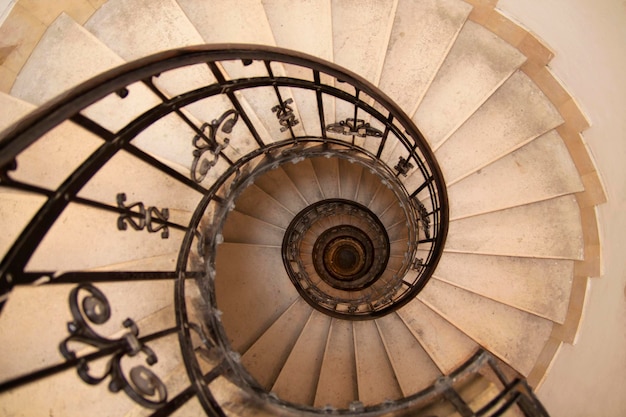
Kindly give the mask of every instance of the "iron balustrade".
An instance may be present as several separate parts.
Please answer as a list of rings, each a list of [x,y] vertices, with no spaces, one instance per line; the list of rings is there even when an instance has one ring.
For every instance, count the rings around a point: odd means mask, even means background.
[[[64,359],[0,382],[1,393],[43,380],[75,367],[86,382],[95,383],[104,378],[91,378],[85,370],[90,362],[109,356],[114,380],[111,391],[125,390],[137,403],[157,408],[153,415],[169,415],[195,397],[209,416],[225,416],[224,411],[212,392],[211,384],[222,376],[239,388],[251,407],[290,410],[295,415],[342,414],[379,415],[390,412],[406,412],[448,391],[450,384],[437,384],[426,391],[402,400],[365,408],[356,403],[347,410],[331,410],[288,404],[261,389],[241,364],[239,358],[229,345],[217,308],[214,283],[216,247],[224,240],[220,232],[236,198],[257,177],[281,164],[316,155],[350,158],[377,168],[403,199],[411,241],[399,283],[403,288],[401,296],[370,314],[374,317],[392,311],[415,296],[426,284],[436,267],[443,250],[448,227],[447,195],[443,176],[425,139],[406,114],[380,90],[366,80],[334,64],[300,53],[267,46],[222,44],[183,48],[164,52],[112,69],[62,94],[6,129],[0,136],[0,187],[43,197],[44,202],[6,252],[0,264],[0,310],[5,306],[16,286],[77,284],[72,294],[80,290],[91,292],[91,301],[70,301],[75,325],[59,341]],[[173,232],[182,233],[175,267],[170,270],[126,270],[94,271],[82,268],[33,270],[27,266],[43,240],[71,206],[87,208],[116,216],[120,235],[131,233],[157,233],[157,239],[173,239]],[[167,206],[158,208],[150,201],[127,203],[123,188],[114,195],[117,205],[79,195],[86,185],[120,153],[134,157],[197,195],[199,202],[185,225],[172,220]],[[132,320],[126,323],[131,330],[123,339],[104,339],[86,324],[85,317],[96,325],[107,320],[97,310],[106,306],[94,284],[157,281],[173,282],[176,326],[141,335]],[[68,122],[102,141],[55,188],[27,180],[19,164],[30,147]],[[145,345],[176,334],[190,384],[166,400],[163,384],[145,366],[126,379],[118,366],[121,356],[144,352],[149,357],[148,366],[160,356]],[[191,163],[184,169],[155,155],[136,138],[169,117],[175,119],[193,132],[189,138],[175,138],[180,146],[188,146]],[[90,114],[89,110],[111,99],[132,100],[139,85],[151,92],[157,101],[115,129]],[[212,78],[208,84],[169,94],[158,81],[192,67],[202,67]],[[272,91],[273,103],[267,110],[268,117],[262,120],[251,110],[246,98],[260,90]],[[215,106],[214,119],[198,122],[192,111],[193,105],[222,97],[226,107]],[[522,393],[509,403],[528,408],[534,397],[523,383],[507,385],[505,391]],[[93,345],[96,351],[78,356],[66,345],[77,340]],[[475,362],[492,361],[482,352],[470,364],[460,368],[459,373],[475,372]],[[328,105],[334,103],[351,109],[339,119]],[[238,141],[236,129],[251,141],[246,149]],[[231,78],[232,67],[247,74]],[[452,375],[446,381],[455,381],[460,377]],[[157,394],[156,402],[146,398]],[[267,134],[277,129],[280,134]]]

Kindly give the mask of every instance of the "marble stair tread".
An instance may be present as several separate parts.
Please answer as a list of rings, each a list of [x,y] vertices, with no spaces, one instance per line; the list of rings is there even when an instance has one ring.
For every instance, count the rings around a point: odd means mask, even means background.
[[[149,234],[147,229],[135,230],[129,226],[124,230],[118,230],[119,213],[70,202],[43,239],[26,266],[26,270],[35,271],[73,271],[91,269],[117,263],[127,262],[177,251],[180,247],[185,232],[169,226],[169,236],[164,238],[161,231]],[[91,239],[88,245],[85,244],[86,230],[98,239]]]
[[[553,130],[449,187],[448,194],[450,205],[450,216],[452,220],[540,201],[584,191],[584,187],[575,165],[566,146],[557,132]]]
[[[382,69],[386,50],[395,16],[397,1],[357,0],[332,0],[331,6],[332,16],[333,52],[334,62],[360,75],[374,84],[378,83]]]
[[[103,143],[101,139],[71,122],[67,121],[56,127],[26,149],[17,156],[17,169],[9,174],[12,179],[36,185],[44,188],[53,189],[57,187],[85,160]],[[18,98],[0,92],[0,106],[4,111],[0,113],[0,131],[27,114],[37,107]]]
[[[0,253],[3,257],[8,252],[24,229],[42,206],[43,206],[48,199],[44,196],[21,192],[7,192],[4,188],[0,194],[0,227],[2,227],[3,232],[0,238]]]
[[[209,3],[195,0],[177,0],[178,4],[198,31],[207,42],[214,43],[242,43],[266,45],[275,45],[272,30],[266,17],[262,0],[216,0]]]
[[[270,390],[278,376],[300,334],[312,312],[312,308],[302,298],[298,298],[261,336],[242,356],[241,362],[251,374],[265,389]]]
[[[337,408],[348,408],[349,404],[357,400],[358,396],[354,340],[352,327],[354,322],[333,318],[331,324],[325,349],[323,363],[321,368],[315,397],[314,406],[321,407],[328,405]]]
[[[88,30],[125,60],[137,59],[167,49],[202,44],[202,38],[192,23],[174,0],[109,0],[94,13],[84,26]],[[165,24],[156,25],[159,21]]]
[[[246,215],[259,219],[276,226],[286,229],[296,213],[290,211],[279,201],[278,201],[258,187],[253,185],[245,190],[237,199],[235,203],[235,210]]]
[[[329,330],[331,318],[320,312],[313,310],[281,371],[272,389],[281,399],[302,404],[313,405],[320,372],[324,356],[324,351]]]
[[[514,47],[487,29],[471,21],[467,21],[458,36],[455,43],[425,96],[413,118],[413,120],[435,149],[457,128],[516,70],[524,63],[526,57]]]
[[[49,414],[50,409],[58,410],[63,416],[77,417],[85,415],[85,410],[94,407],[118,415],[124,415],[136,405],[128,396],[111,392],[104,386],[95,387],[79,380],[75,371],[62,372],[0,394],[4,412],[17,416]],[[163,378],[181,364],[179,350],[178,338],[175,333],[160,339],[154,340],[147,345],[156,352],[159,361],[150,369]],[[149,315],[143,318],[133,317],[143,336],[175,325],[174,307],[171,303],[171,282],[167,307],[151,311]],[[67,303],[62,303],[63,311],[59,311],[59,315],[52,316],[48,311],[41,309],[60,326],[51,326],[55,329],[63,330],[63,335],[60,339],[55,336],[52,340],[60,340],[69,335],[64,321],[58,317],[72,318]],[[115,324],[117,332],[106,334],[112,338],[118,338],[128,331],[120,325],[127,316],[125,306],[120,310],[124,312],[116,315],[117,307],[108,323]],[[34,344],[52,348],[50,354],[55,363],[63,362],[58,349],[58,343],[42,344],[40,338],[46,331],[38,333],[33,328],[35,340]],[[77,349],[79,356],[85,354],[82,350],[85,345],[71,345],[71,349]],[[55,286],[55,290],[67,294],[70,289],[64,286]],[[34,358],[32,362],[36,369],[41,369],[41,362],[36,362]],[[124,298],[129,299],[127,290],[122,288]],[[108,298],[114,308],[116,300],[112,297]],[[109,297],[110,289],[101,288]],[[23,300],[28,308],[32,300]],[[32,349],[31,345],[21,350],[26,352]],[[67,397],[68,390],[72,391],[74,395]],[[21,326],[16,330],[25,331]],[[59,295],[63,300],[67,296]],[[24,309],[18,314],[23,315]],[[48,322],[44,320],[40,324]]]
[[[229,213],[223,228],[223,237],[225,242],[281,247],[284,233],[284,229],[276,226],[264,221],[233,210]]]
[[[457,130],[434,152],[449,186],[547,132],[563,123],[563,119],[557,110],[532,80],[521,71],[517,71]]]
[[[389,400],[399,399],[403,396],[393,368],[387,353],[376,323],[372,320],[353,322],[354,341],[357,377],[358,399],[365,405],[374,405]]]
[[[77,284],[57,284],[46,286],[17,286],[13,288],[8,301],[3,309],[3,317],[0,321],[0,330],[4,336],[12,340],[11,349],[3,354],[0,361],[3,371],[2,380],[10,379],[41,367],[56,364],[62,360],[57,343],[40,343],[43,337],[60,342],[68,336],[67,323],[72,318],[67,300],[70,292]],[[172,303],[173,281],[155,280],[151,281],[128,283],[96,283],[96,287],[104,292],[112,309],[111,319],[98,327],[98,332],[106,337],[112,336],[123,329],[122,323],[128,316],[138,322]],[[27,320],[23,326],[11,325],[27,314]],[[51,299],[64,301],[50,304],[46,301]],[[45,304],[50,305],[45,309],[33,307]],[[149,334],[150,328],[142,329],[142,334]],[[169,325],[174,325],[172,320]]]
[[[402,391],[404,397],[412,395],[425,389],[433,383],[442,374],[428,354],[421,346],[405,324],[396,314],[389,314],[376,320],[377,325],[395,374]],[[377,381],[376,375],[372,380]]]
[[[333,48],[334,63],[342,66],[356,73],[376,85],[380,78],[389,39],[395,16],[397,1],[378,1],[374,0],[360,1],[331,0]],[[353,117],[354,108],[351,104],[341,100],[336,100],[335,111],[336,120],[344,120],[348,117]],[[342,83],[338,83],[337,87],[353,93],[353,89],[349,88]],[[369,122],[369,116],[365,116],[361,113],[356,116]],[[355,10],[359,11],[355,15]]]
[[[583,257],[584,247],[579,208],[574,196],[564,196],[548,200],[458,220],[450,222],[445,251],[511,256],[564,259],[581,260]]]
[[[338,159],[338,173],[340,180],[340,198],[350,200],[354,200],[358,192],[360,178],[363,174],[362,171],[364,168],[358,164],[345,159]]]
[[[322,192],[324,199],[338,198],[340,195],[340,187],[339,183],[341,179],[339,175],[337,158],[331,158],[320,157],[316,158],[310,158],[315,172],[315,176]]]
[[[299,296],[287,275],[283,266],[280,248],[273,248],[225,243],[218,247],[216,258],[216,290],[217,308],[223,312],[221,320],[232,346],[236,351],[245,352],[280,316]],[[261,304],[256,303],[260,299],[267,301]]]
[[[500,358],[524,376],[528,376],[534,367],[552,331],[552,322],[548,320],[481,296],[437,280],[431,280],[418,297],[422,301],[432,308],[493,354]]]
[[[19,74],[11,91],[12,95],[28,102],[39,105],[82,82],[105,71],[123,64],[124,60],[67,15],[61,14],[49,27]],[[164,161],[169,162],[173,168],[184,171],[189,169],[193,159],[191,141],[195,133],[179,119],[175,117],[166,116],[139,134],[131,143],[150,154],[158,156]],[[128,95],[123,99],[112,93],[83,110],[82,114],[90,118],[112,132],[117,132],[146,111],[159,104],[160,100],[144,85],[139,82],[128,86]],[[188,132],[189,141],[186,146],[172,146],[172,137],[181,137],[181,132]],[[74,70],[67,71],[68,66]]]
[[[471,10],[471,6],[461,1],[453,0],[427,0],[418,2],[410,0],[398,0],[395,18],[378,87],[392,98],[405,112],[411,115],[427,90],[431,81],[445,58]]]
[[[177,260],[179,254],[178,251],[154,256],[132,261],[98,267],[90,269],[89,271],[103,272],[108,271],[175,271]]]
[[[478,344],[456,327],[420,301],[419,296],[397,311],[397,314],[440,370],[445,375],[449,374],[469,359],[479,348]]]
[[[147,56],[164,50],[193,45],[199,45],[205,42],[187,16],[174,0],[158,0],[154,1],[142,0],[109,0],[106,4],[99,8],[84,26],[112,50],[124,59],[129,61]],[[151,80],[170,97],[215,83],[216,79],[207,66],[199,64],[165,72]],[[226,96],[219,95],[184,107],[195,117],[195,122],[199,126],[204,122],[209,122],[217,118],[232,106]],[[246,148],[250,148],[252,144],[246,137],[247,132],[240,129],[233,129],[232,139]],[[155,25],[155,21],[167,22],[167,25]]]
[[[254,184],[286,208],[293,213],[297,213],[306,208],[308,204],[306,200],[283,169],[281,168],[269,171],[256,179]]]
[[[333,50],[331,0],[310,1],[262,0],[263,6],[277,46],[306,53],[333,62]],[[320,135],[319,117],[317,109],[317,99],[314,93],[298,89],[293,89],[292,94],[299,116],[300,126],[307,135]],[[310,70],[302,67],[290,65],[284,68],[286,76],[301,77],[305,79],[312,79]],[[331,121],[332,109],[334,105],[334,99],[326,100],[326,121]],[[323,81],[330,82],[326,77]]]
[[[567,314],[573,277],[574,261],[566,260],[478,255],[459,253],[447,253],[442,257],[435,273],[436,278],[456,286],[513,307],[562,324]]]
[[[320,185],[316,177],[315,170],[310,159],[305,159],[295,164],[290,164],[290,163],[282,165],[281,168],[286,174],[298,190],[300,195],[306,200],[307,205],[309,205],[324,199]]]
[[[181,222],[185,225],[189,222],[191,215],[202,198],[202,194],[177,180],[160,170],[125,152],[118,152],[88,181],[78,194],[79,197],[102,202],[116,207],[118,193],[126,194],[126,206],[136,202],[143,202],[146,207],[153,206],[160,209],[165,208],[175,211],[189,213],[182,219],[174,219],[174,212],[170,213],[170,220]]]

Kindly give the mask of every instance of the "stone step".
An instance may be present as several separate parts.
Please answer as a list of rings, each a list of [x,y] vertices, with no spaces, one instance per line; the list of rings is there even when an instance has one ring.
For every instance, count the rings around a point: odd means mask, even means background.
[[[185,14],[174,0],[130,0],[126,1],[114,0],[109,0],[94,13],[84,26],[101,41],[126,60],[137,59],[166,49],[201,44],[203,39]],[[159,26],[154,22],[163,22]]]
[[[112,264],[132,261],[178,251],[182,242],[185,232],[169,226],[169,237],[163,239],[162,232],[148,233],[147,229],[137,231],[128,225],[126,230],[119,230],[117,226],[120,216],[117,212],[103,210],[75,203],[70,203],[47,233],[25,268],[29,271],[77,271],[96,268]],[[87,230],[94,238],[86,245],[84,239]],[[146,202],[146,208],[151,203]],[[135,201],[126,201],[130,204]]]
[[[562,324],[565,319],[569,302],[573,275],[574,262],[569,260],[529,258],[478,255],[459,253],[444,253],[435,272],[435,277],[448,283],[499,302]]]
[[[234,210],[229,213],[222,232],[225,242],[236,243],[241,243],[279,247],[282,245],[282,241],[285,230],[262,220],[247,215]]]
[[[271,170],[256,179],[254,184],[286,208],[293,213],[298,213],[309,205],[301,192],[291,180],[283,168]]]
[[[55,189],[85,160],[102,144],[102,140],[74,124],[70,122],[64,122],[27,148],[16,158],[17,164],[17,169],[10,172],[10,177],[15,180],[39,186],[48,189]],[[4,109],[0,114],[0,131],[35,109],[34,105],[4,93],[0,93],[0,107]]]
[[[135,0],[127,1],[111,0],[97,10],[84,26],[112,50],[124,59],[129,61],[137,59],[168,49],[203,44],[204,40],[182,10],[174,0],[158,0],[157,3],[144,0]],[[199,88],[216,83],[216,79],[206,65],[193,65],[165,72],[152,80],[167,96],[172,97]],[[192,104],[184,108],[188,116],[193,116],[193,120],[198,127],[204,122],[209,122],[220,117],[224,112],[234,108],[225,95],[218,95]],[[250,136],[243,122],[237,124],[229,138],[234,143],[223,151],[234,159],[256,148],[257,144]],[[166,26],[155,25],[154,21],[169,22]]]
[[[460,330],[421,302],[418,297],[407,304],[397,311],[397,315],[404,323],[442,373],[447,375],[464,363],[478,350],[479,346]]]
[[[277,46],[306,53],[333,62],[333,40],[332,27],[331,0],[309,1],[269,0],[262,0],[263,6]],[[291,89],[296,107],[300,122],[297,127],[301,133],[306,132],[307,135],[321,135],[321,131],[317,106],[317,99],[314,92],[297,89]],[[312,80],[310,69],[290,65],[284,67],[285,75],[292,77],[300,77]],[[325,119],[328,123],[334,120],[334,99],[327,96],[324,101],[325,111]],[[333,82],[329,77],[323,77],[322,82]]]
[[[172,399],[190,386],[190,382],[185,365],[182,363],[177,367],[164,378],[161,378],[167,388],[168,400]],[[194,396],[182,405],[171,415],[176,416],[202,416],[205,412],[197,397],[198,396]],[[124,415],[124,417],[149,417],[154,411],[137,404],[131,411]]]
[[[321,407],[328,405],[337,408],[348,408],[350,403],[358,399],[358,394],[353,329],[353,322],[332,318],[325,349],[323,363],[321,368],[315,397],[314,406]]]
[[[451,136],[436,150],[435,154],[449,186],[536,138],[560,125],[564,121],[556,109],[530,78],[518,70]]]
[[[331,318],[323,313],[313,310],[281,371],[272,390],[282,399],[296,403],[308,405],[314,405],[315,394],[324,357],[324,351],[330,327]]]
[[[291,352],[312,312],[312,308],[302,298],[298,298],[242,356],[242,363],[260,385],[269,391],[275,382]]]
[[[108,379],[97,385],[90,385],[81,381],[74,370],[65,371],[0,394],[4,413],[19,416],[49,414],[51,409],[65,416],[75,417],[84,416],[87,409],[105,409],[112,415],[124,415],[135,407],[136,403],[123,393],[111,393],[108,388]],[[147,344],[158,356],[158,362],[149,368],[160,378],[164,378],[181,364],[178,335],[175,333]],[[169,307],[154,311],[142,320],[136,320],[141,335],[147,335],[155,331],[174,326],[175,318],[173,304]],[[33,343],[20,351],[25,352],[32,350],[37,345],[48,347],[55,351],[55,363],[61,363],[61,357],[56,343],[41,343],[41,336],[44,332],[35,334]],[[60,303],[66,310],[59,316],[52,316],[45,308],[40,311],[53,318],[66,335],[65,322],[58,317],[70,318],[69,307],[64,303]],[[110,321],[116,320],[117,329],[122,329],[121,322],[127,317],[126,312],[133,306],[127,305],[128,309],[122,309],[124,315]],[[120,338],[128,330],[124,330],[117,333],[108,335],[113,338]],[[34,312],[29,300],[21,314],[25,311]],[[97,362],[91,372],[95,375],[102,365]],[[33,360],[33,364],[39,369],[42,364]],[[50,287],[46,287],[46,297],[50,297],[49,291]],[[124,290],[124,298],[128,300],[128,291]],[[82,345],[74,345],[72,349],[81,349]],[[17,327],[22,332],[19,337],[23,336],[24,328]],[[109,299],[115,309],[113,297]],[[3,310],[3,321],[7,319]],[[88,353],[80,350],[79,355]],[[60,341],[58,337],[49,340]],[[23,321],[16,319],[11,323]],[[26,364],[20,361],[22,367]],[[167,294],[171,297],[172,291]],[[68,396],[71,391],[74,395]]]
[[[450,205],[450,216],[451,220],[532,203],[582,191],[584,188],[577,170],[564,143],[558,133],[552,130],[524,146],[447,188]]]
[[[90,269],[89,271],[175,271],[177,261],[179,254],[178,252],[173,252],[171,253],[144,258],[128,262],[119,263]]]
[[[152,166],[127,153],[122,151],[113,156],[87,183],[78,194],[79,197],[117,206],[117,194],[126,193],[126,206],[136,202],[143,202],[146,207],[153,206],[161,209],[167,207],[170,211],[170,221],[183,225],[188,225],[193,212],[202,198],[202,194]]]
[[[580,260],[583,256],[583,240],[579,209],[576,200],[572,195],[553,199],[458,220],[450,222],[446,251],[511,256]]]
[[[332,14],[333,55],[335,63],[356,73],[374,84],[377,84],[381,74],[386,51],[394,21],[398,0],[379,1],[375,0],[332,0],[331,8]]]
[[[280,249],[228,243],[224,243],[218,247],[216,258],[216,292],[217,308],[223,312],[222,323],[233,348],[241,354],[249,349],[285,311],[299,296],[284,269]]]
[[[527,376],[533,368],[552,330],[552,322],[547,320],[445,283],[437,280],[431,280],[418,297],[424,302],[489,351],[507,363],[523,375]]]
[[[379,83],[379,87],[407,113],[412,115],[453,44],[471,9],[470,5],[461,1],[453,0],[426,0],[417,2],[410,0],[398,0],[395,18]]]
[[[300,195],[297,197],[304,197],[308,206],[309,205],[324,199],[321,187],[316,177],[314,168],[310,159],[305,159],[295,164],[285,164],[280,167],[286,174],[298,190]]]
[[[323,157],[319,158],[312,158],[311,161],[315,174],[316,179],[319,184],[324,199],[336,198],[340,197],[340,184],[341,179],[339,176],[337,158],[328,158]]]
[[[4,232],[0,238],[0,253],[3,257],[9,251],[15,241],[46,201],[46,197],[23,192],[7,192],[4,188],[0,194],[0,226]]]
[[[519,68],[526,59],[517,49],[483,27],[471,21],[467,21],[464,26],[414,116],[413,120],[432,146],[436,148],[466,120],[515,70]]]
[[[386,350],[377,325],[373,320],[353,322],[353,328],[357,378],[358,398],[364,405],[374,405],[389,400],[402,399],[402,392]]]
[[[394,372],[404,397],[412,395],[430,386],[442,374],[433,361],[397,314],[389,314],[375,321],[379,331]],[[378,382],[378,377],[373,375],[372,379],[374,383]]]
[[[383,1],[344,1],[332,0],[331,5],[332,15],[333,54],[335,63],[344,67],[363,77],[374,84],[377,84],[380,78],[397,6],[397,1],[393,0]],[[354,118],[354,106],[342,100],[336,100],[336,105],[335,121],[344,120],[349,117]],[[338,82],[337,87],[353,94],[356,92],[344,84]],[[368,122],[370,118],[361,112],[356,116]],[[359,14],[354,14],[357,9]],[[350,137],[343,137],[344,140]]]
[[[260,188],[255,185],[251,185],[235,200],[235,209],[239,212],[258,219],[281,228],[286,229],[296,213],[289,210],[282,204],[271,196],[266,193]]]
[[[11,349],[3,354],[0,361],[3,371],[2,380],[7,380],[32,371],[59,363],[62,359],[57,345],[69,335],[67,328],[67,322],[72,320],[68,300],[69,294],[76,284],[58,284],[35,286],[18,286],[14,287],[3,310],[0,328],[4,337],[11,338]],[[128,316],[137,322],[172,304],[173,281],[156,280],[130,283],[97,283],[96,287],[105,294],[111,307],[112,315],[107,322],[93,328],[104,337],[111,337],[122,329],[122,323]],[[165,322],[160,330],[175,325],[173,316]],[[149,334],[151,329],[140,328],[142,335]],[[41,343],[42,340],[56,341],[56,343]],[[25,326],[14,326],[17,321],[22,322]],[[45,309],[32,307],[46,305]],[[85,346],[76,345],[79,349]]]
[[[340,188],[340,198],[351,200],[355,200],[360,186],[360,180],[363,174],[363,166],[342,158],[338,160],[338,172]]]
[[[97,75],[104,71],[123,64],[124,60],[66,15],[62,13],[50,26],[20,72],[11,91],[11,95],[34,104],[40,105],[77,84]],[[193,160],[191,140],[195,134],[183,121],[171,115],[165,117],[138,135],[131,143],[150,154],[155,155],[180,172],[188,175]],[[136,83],[128,86],[128,95],[122,99],[114,93],[88,107],[81,113],[113,132],[117,132],[141,114],[161,102],[144,84]],[[172,137],[189,137],[183,146],[172,146]]]
[[[242,43],[266,45],[275,45],[272,30],[266,17],[262,0],[216,0],[209,3],[195,0],[177,0],[178,4],[203,38],[208,43]]]

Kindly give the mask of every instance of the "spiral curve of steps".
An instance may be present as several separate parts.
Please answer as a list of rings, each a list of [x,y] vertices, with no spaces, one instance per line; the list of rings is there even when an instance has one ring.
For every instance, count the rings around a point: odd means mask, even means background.
[[[202,2],[198,0],[77,0],[64,10],[39,10],[29,2],[17,3],[14,20],[47,12],[48,26],[18,73],[9,94],[0,94],[2,129],[72,87],[116,66],[168,49],[208,43],[244,43],[276,46],[306,53],[345,67],[379,87],[415,122],[435,154],[447,186],[450,221],[445,249],[432,277],[415,298],[384,316],[357,321],[327,313],[301,297],[286,269],[282,242],[292,220],[310,205],[337,200],[357,202],[379,219],[389,239],[389,256],[380,281],[385,282],[406,269],[407,234],[403,208],[382,179],[362,165],[330,153],[282,163],[256,177],[236,199],[219,234],[214,267],[216,313],[236,358],[260,387],[282,401],[328,412],[347,410],[358,415],[364,408],[401,400],[429,388],[484,349],[495,357],[507,375],[525,377],[534,388],[540,384],[561,344],[574,341],[583,303],[587,277],[599,268],[598,238],[593,207],[603,202],[579,134],[588,124],[570,97],[545,67],[552,55],[544,45],[493,9],[493,2],[452,0],[324,1],[247,0]],[[98,283],[111,302],[115,323],[104,324],[101,334],[119,338],[124,332],[119,323],[128,316],[135,320],[142,335],[177,326],[174,280],[150,278],[150,272],[175,270],[184,231],[170,226],[168,239],[114,227],[119,213],[104,213],[93,207],[69,204],[27,264],[27,271],[54,271],[51,280],[67,271],[146,271],[146,279]],[[120,152],[79,191],[78,197],[116,206],[115,196],[123,192],[129,205],[139,200],[154,208],[167,207],[171,224],[189,224],[203,196],[136,156],[143,151],[173,170],[187,175],[192,164],[192,129],[168,116],[136,137],[137,154]],[[14,285],[0,315],[1,341],[11,349],[0,360],[2,382],[59,362],[58,344],[67,337],[67,295],[75,284],[61,283],[54,285]],[[3,415],[84,415],[85,408],[106,409],[106,415],[149,415],[148,411],[122,395],[82,383],[73,369],[0,393]],[[57,188],[103,141],[69,120],[19,155],[13,177],[41,187]],[[41,194],[0,187],[3,256],[46,200]],[[83,112],[114,132],[158,102],[145,85],[133,84],[107,107],[98,102]],[[150,344],[160,359],[154,366],[173,398],[189,384],[178,339],[173,333]],[[284,137],[273,111],[271,93],[241,94],[244,109],[268,143]],[[172,96],[211,83],[210,71],[193,64],[179,73],[154,77],[155,85]],[[222,375],[209,383],[226,415],[254,415],[246,395]],[[370,226],[345,214],[321,219],[300,246],[308,254],[325,231],[346,224],[365,231]],[[300,124],[289,126],[296,136],[315,136],[307,106],[316,105],[311,97],[294,88],[289,92]],[[223,154],[235,161],[258,148],[253,137],[234,128]],[[306,254],[303,263],[310,280],[337,296],[358,299],[366,290],[341,290],[327,284]],[[222,101],[191,104],[185,111],[199,125],[219,117]],[[465,393],[476,410],[488,403],[493,386],[477,384]],[[222,69],[233,78],[247,78],[257,67],[226,61]],[[343,121],[353,110],[338,99],[327,112],[327,122]],[[194,397],[178,410],[179,415],[201,415],[207,408]],[[375,155],[380,142],[355,135],[344,137]],[[393,169],[401,152],[390,146],[379,152],[381,161]],[[209,187],[228,166],[222,158],[200,183]],[[419,185],[415,171],[396,175],[406,189]],[[275,67],[281,75],[300,76],[301,67]],[[193,250],[188,265],[202,268],[202,255]],[[215,360],[209,351],[205,353],[208,371]],[[418,244],[416,258],[429,257]],[[0,31],[14,24],[11,15]],[[207,312],[197,307],[198,318]]]

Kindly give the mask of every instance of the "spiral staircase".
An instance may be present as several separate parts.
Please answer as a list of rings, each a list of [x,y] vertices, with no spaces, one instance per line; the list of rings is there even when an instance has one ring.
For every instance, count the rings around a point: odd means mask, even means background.
[[[0,207],[2,214],[1,313],[0,414],[10,416],[55,415],[212,415],[216,416],[307,415],[413,416],[548,415],[530,389],[539,386],[561,344],[574,341],[582,310],[587,278],[599,274],[599,244],[593,206],[604,202],[598,178],[579,134],[589,125],[575,103],[546,67],[552,55],[538,40],[495,10],[493,1],[429,0],[350,1],[220,0],[111,0],[81,1],[38,9],[30,2],[19,3],[0,31],[15,35],[24,15],[44,13],[50,24],[18,70],[10,94],[1,94]]]

